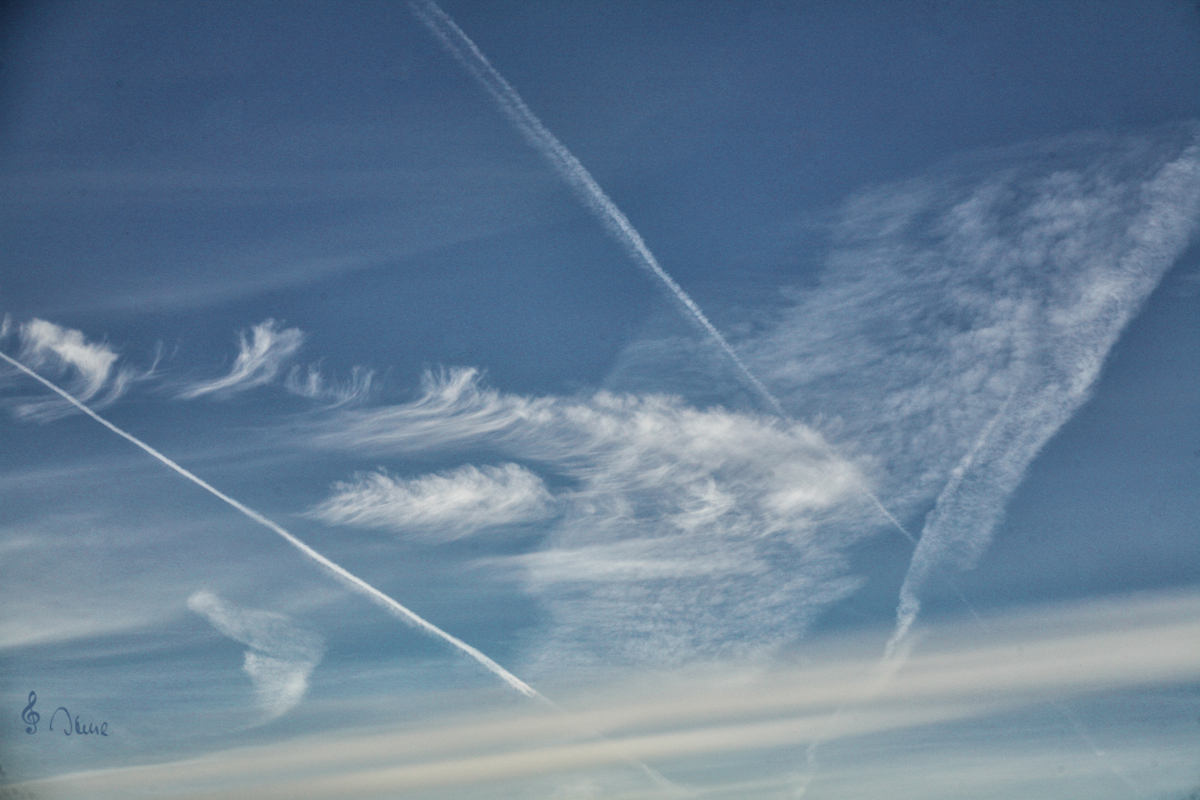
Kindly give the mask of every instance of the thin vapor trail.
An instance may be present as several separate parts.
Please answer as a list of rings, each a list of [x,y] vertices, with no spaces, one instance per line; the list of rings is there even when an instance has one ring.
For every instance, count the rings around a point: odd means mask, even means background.
[[[691,298],[660,265],[638,232],[586,169],[534,114],[515,90],[491,64],[475,44],[440,7],[430,0],[411,0],[410,7],[443,44],[492,96],[500,107],[531,145],[548,160],[560,177],[570,186],[610,233],[639,265],[654,275],[671,293],[691,317],[719,346],[736,366],[745,382],[780,416],[786,415],[779,401],[748,368],[732,347]]]
[[[583,165],[544,125],[468,36],[433,0],[410,0],[409,4],[414,13],[437,37],[451,53],[493,97],[500,109],[513,123],[533,148],[539,152],[639,266],[648,271],[664,285],[685,310],[686,314],[712,338],[735,366],[745,383],[784,421],[792,421],[780,402],[752,372],[733,348],[681,286],[663,269],[638,232]],[[861,489],[883,516],[915,546],[917,540],[864,484]],[[842,460],[823,440],[822,445],[829,456]]]
[[[897,608],[897,619],[895,629],[885,648],[884,662],[892,659],[901,643],[905,640],[920,612],[921,604],[913,576],[916,572],[912,562],[900,590]],[[1005,417],[1016,392],[1015,387],[1008,395],[995,415],[989,420],[967,452],[951,472],[950,479],[937,498],[935,508],[947,497],[953,496],[961,485],[964,476],[972,466],[979,454],[989,442],[995,429]],[[987,625],[959,589],[946,576],[941,576],[975,620],[987,629]],[[918,558],[919,553],[914,553],[913,562]],[[933,569],[936,574],[940,574],[935,565]]]
[[[168,467],[240,512],[245,516],[276,533],[306,556],[324,568],[352,590],[364,595],[400,619],[432,636],[442,639],[469,656],[510,686],[529,698],[536,699],[557,709],[555,704],[477,649],[432,624],[387,595],[318,552],[271,520],[220,491],[139,439],[100,416],[72,395],[18,361],[0,351],[0,358],[51,390],[97,422],[138,447]]]

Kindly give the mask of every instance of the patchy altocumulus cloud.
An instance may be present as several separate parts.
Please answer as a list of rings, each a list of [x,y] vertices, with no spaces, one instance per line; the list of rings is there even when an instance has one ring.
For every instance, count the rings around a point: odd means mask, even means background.
[[[979,163],[866,193],[847,203],[820,288],[801,293],[770,336],[754,345],[752,359],[798,408],[839,413],[851,441],[889,463],[891,502],[909,509],[935,499],[902,591],[902,619],[911,621],[927,578],[941,569],[971,567],[986,547],[1006,503],[1038,451],[1088,398],[1109,351],[1121,332],[1189,242],[1200,214],[1200,130],[1189,124],[1151,137],[1079,137],[993,154]]]
[[[518,524],[544,519],[553,513],[553,499],[541,478],[519,465],[510,463],[499,466],[476,467],[469,465],[447,472],[403,480],[379,471],[357,476],[354,481],[334,484],[334,495],[311,511],[309,515],[327,522],[393,530],[431,541],[446,541],[464,537],[490,527]]]
[[[300,702],[308,688],[307,678],[324,654],[324,644],[320,637],[297,626],[282,614],[257,610],[242,609],[224,601],[208,591],[198,591],[189,597],[187,604],[189,609],[205,617],[221,633],[247,646],[243,666],[255,689],[257,704],[268,720],[281,716]]]

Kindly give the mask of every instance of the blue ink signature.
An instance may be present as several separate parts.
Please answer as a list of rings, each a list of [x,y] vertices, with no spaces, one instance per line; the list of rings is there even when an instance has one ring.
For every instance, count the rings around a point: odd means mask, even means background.
[[[107,720],[98,725],[90,722],[84,723],[79,716],[72,716],[69,710],[64,706],[60,706],[54,712],[49,721],[48,730],[53,731],[54,722],[60,712],[66,716],[66,726],[62,728],[64,735],[71,737],[72,733],[80,735],[98,735],[107,737]],[[27,705],[22,712],[21,719],[27,725],[26,734],[36,734],[41,715],[33,709],[37,699],[35,691],[30,691]]]

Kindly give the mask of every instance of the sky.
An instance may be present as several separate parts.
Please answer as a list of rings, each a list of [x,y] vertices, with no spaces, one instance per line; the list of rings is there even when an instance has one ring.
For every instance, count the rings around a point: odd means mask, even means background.
[[[860,798],[1196,798],[1200,783],[1200,224],[1200,8],[1179,0],[1112,2],[359,2],[82,2],[6,3],[0,21],[0,793],[35,798]]]

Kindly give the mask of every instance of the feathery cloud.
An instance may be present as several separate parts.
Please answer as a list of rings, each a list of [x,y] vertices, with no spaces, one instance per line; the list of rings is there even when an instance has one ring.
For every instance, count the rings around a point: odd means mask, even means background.
[[[197,383],[179,394],[180,399],[192,399],[205,395],[214,394],[222,397],[270,383],[275,379],[285,364],[303,345],[304,333],[298,328],[280,328],[276,320],[268,319],[251,328],[249,340],[244,330],[239,335],[239,353],[228,375],[214,380]]]
[[[333,496],[310,511],[307,515],[327,522],[385,529],[409,534],[430,541],[448,541],[468,536],[485,528],[525,523],[544,519],[553,513],[553,499],[541,478],[517,464],[510,463],[499,466],[465,466],[451,471],[401,480],[381,471],[357,476],[355,482],[335,483]]]
[[[88,342],[80,331],[66,328],[41,319],[35,319],[21,326],[22,354],[25,360],[39,366],[54,356],[59,364],[76,370],[80,384],[76,390],[79,399],[88,400],[101,390],[107,381],[118,356],[108,345]]]
[[[96,407],[107,406],[123,395],[132,382],[148,378],[155,371],[153,366],[143,371],[128,367],[115,367],[120,357],[116,351],[106,343],[89,341],[81,331],[65,327],[37,318],[16,327],[20,343],[20,360],[36,369],[49,369],[58,374],[72,373],[74,378],[70,391],[79,399]],[[13,410],[17,417],[45,422],[76,412],[59,398],[25,399],[13,403]],[[6,338],[14,327],[6,314],[0,334],[0,339]]]
[[[353,367],[349,378],[342,382],[331,382],[326,379],[316,365],[310,364],[305,371],[298,366],[293,366],[284,382],[284,387],[289,393],[338,406],[365,400],[370,395],[374,375],[373,371],[359,366]]]
[[[554,620],[541,652],[546,659],[590,658],[675,663],[697,655],[781,642],[854,587],[841,555],[857,538],[881,531],[883,519],[863,502],[857,487],[876,488],[889,508],[906,519],[935,503],[908,574],[900,616],[911,621],[915,600],[931,571],[970,567],[985,549],[1006,502],[1035,455],[1088,397],[1110,347],[1193,235],[1200,203],[1200,150],[1196,125],[1184,125],[1139,136],[1084,135],[1019,147],[957,162],[927,176],[863,193],[845,204],[820,285],[793,294],[794,302],[761,337],[743,344],[749,362],[794,412],[817,419],[852,465],[831,457],[813,428],[717,409],[701,410],[666,396],[597,393],[587,398],[526,398],[487,391],[470,370],[428,376],[422,395],[409,404],[341,416],[320,439],[363,453],[402,453],[431,448],[486,448],[540,465],[575,482],[559,496],[563,511],[540,552],[512,559]]]

